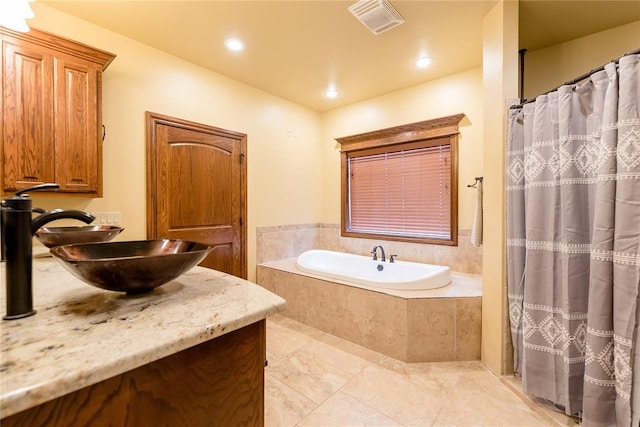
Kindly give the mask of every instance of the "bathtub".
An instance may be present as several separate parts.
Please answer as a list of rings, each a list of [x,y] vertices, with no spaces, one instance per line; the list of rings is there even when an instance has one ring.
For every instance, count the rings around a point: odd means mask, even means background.
[[[451,283],[450,267],[441,266],[402,261],[389,262],[373,261],[372,257],[368,257],[352,254],[323,250],[308,250],[297,257],[296,268],[304,272],[363,285],[374,288],[400,290],[425,290],[443,287]]]

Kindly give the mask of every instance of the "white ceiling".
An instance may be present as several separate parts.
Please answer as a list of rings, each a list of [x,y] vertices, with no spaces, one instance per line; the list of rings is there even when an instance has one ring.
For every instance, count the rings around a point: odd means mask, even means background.
[[[480,66],[482,62],[482,18],[496,4],[495,0],[390,1],[405,20],[404,24],[375,36],[346,9],[356,1],[294,1],[197,1],[193,0],[171,1],[38,0],[43,3],[257,88],[320,112],[350,104],[434,79]],[[533,50],[631,22],[640,20],[640,1],[552,0],[523,0],[520,6],[520,47]],[[230,53],[222,43],[228,36],[237,36],[245,41],[246,49],[241,53]],[[427,70],[417,70],[412,63],[420,53],[426,53],[434,62]],[[336,99],[325,99],[324,92],[333,83],[340,94]]]

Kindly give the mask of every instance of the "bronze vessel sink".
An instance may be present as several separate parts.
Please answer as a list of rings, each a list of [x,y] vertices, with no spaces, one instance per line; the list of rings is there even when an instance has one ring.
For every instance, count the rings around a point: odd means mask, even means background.
[[[50,249],[51,254],[71,273],[88,284],[106,290],[123,292],[134,294],[147,292],[180,276],[198,264],[212,251],[213,247],[205,244],[182,240],[159,239],[151,240],[74,244],[54,247]]]
[[[52,227],[41,227],[35,233],[35,237],[44,245],[49,248],[62,245],[83,243],[104,242],[112,240],[124,230],[120,227],[107,225],[90,225],[86,226]]]

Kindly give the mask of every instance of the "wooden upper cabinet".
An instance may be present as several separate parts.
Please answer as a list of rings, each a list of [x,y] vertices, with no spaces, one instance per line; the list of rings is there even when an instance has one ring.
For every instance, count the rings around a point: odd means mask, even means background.
[[[15,32],[0,26],[0,34],[2,42],[2,97],[2,117],[0,131],[2,142],[0,151],[2,171],[2,193],[6,195],[37,184],[51,182],[60,184],[58,192],[97,197],[102,197],[102,147],[101,82],[102,72],[113,59],[115,55],[66,39],[33,29],[26,33]]]

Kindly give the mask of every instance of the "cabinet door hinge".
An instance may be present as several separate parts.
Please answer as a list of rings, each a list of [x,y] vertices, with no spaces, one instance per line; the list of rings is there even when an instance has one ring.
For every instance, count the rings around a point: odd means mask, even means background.
[[[241,153],[239,157],[239,161],[241,165],[242,164],[244,163],[245,155],[244,153]]]

